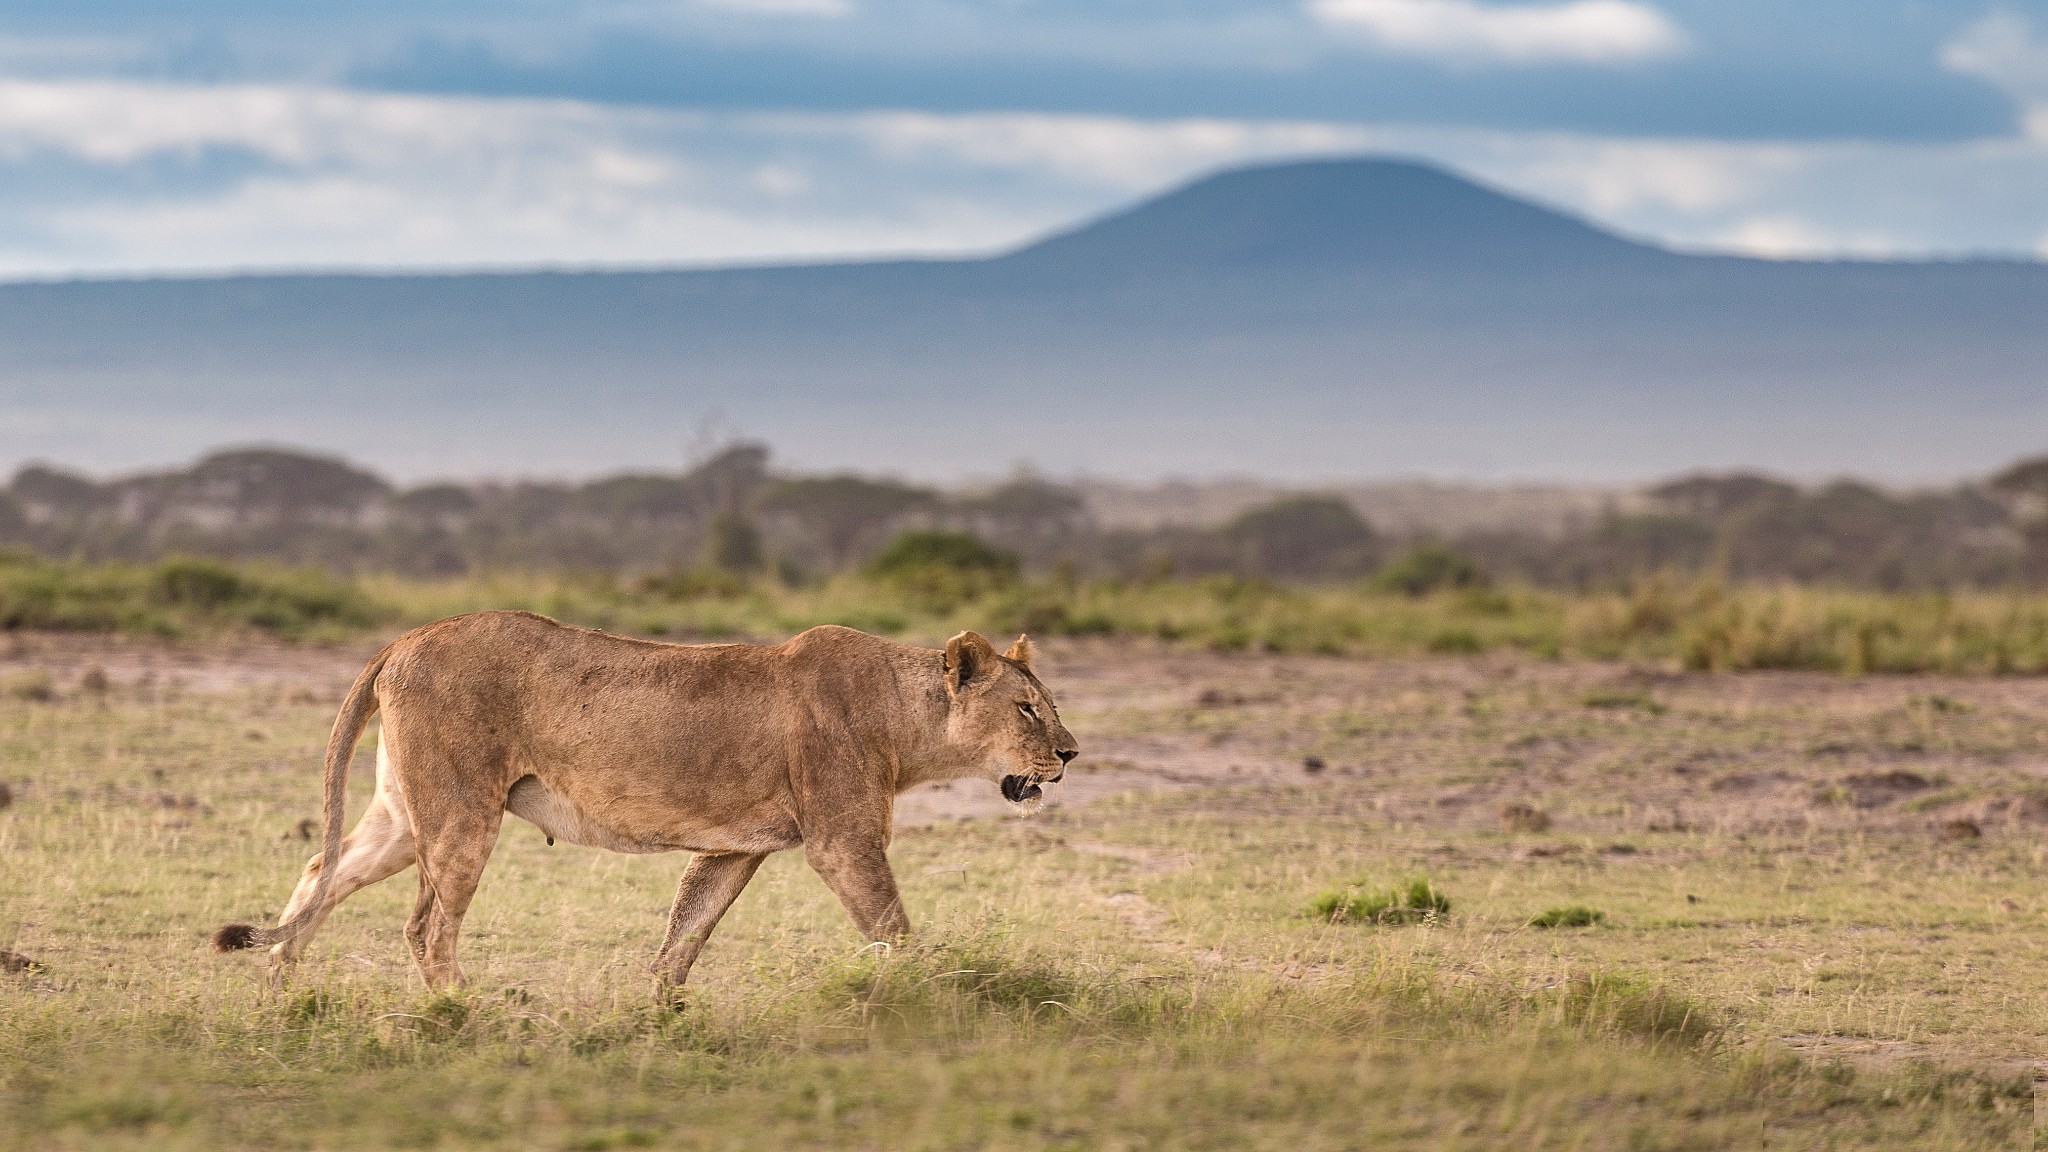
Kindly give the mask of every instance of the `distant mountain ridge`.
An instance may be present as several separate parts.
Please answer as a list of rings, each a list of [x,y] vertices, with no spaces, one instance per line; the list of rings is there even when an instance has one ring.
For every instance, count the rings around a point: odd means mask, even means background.
[[[1620,482],[1698,467],[1756,466],[1808,477],[1844,471],[1904,482],[1967,475],[2043,448],[2048,424],[2048,266],[2020,262],[1790,263],[1669,253],[1405,160],[1307,161],[1226,172],[997,258],[700,271],[267,277],[0,285],[0,464],[45,457],[103,470],[189,455],[226,442],[279,441],[343,452],[401,477],[595,473],[630,465],[673,466],[704,426],[735,427],[805,467],[851,467],[938,479],[996,475],[1027,459],[1050,471],[1129,477],[1242,473],[1292,482],[1412,475]]]

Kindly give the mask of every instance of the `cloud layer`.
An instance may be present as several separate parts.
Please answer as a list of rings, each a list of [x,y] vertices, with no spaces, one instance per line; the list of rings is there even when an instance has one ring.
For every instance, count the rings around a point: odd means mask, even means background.
[[[1783,256],[2033,253],[2048,245],[2048,134],[1948,144],[1735,142],[1317,121],[935,112],[708,112],[609,106],[575,101],[372,93],[335,87],[0,80],[0,276],[342,267],[417,268],[558,265],[701,264],[999,250],[1219,167],[1285,157],[1383,152],[1428,158],[1631,234],[1670,244]],[[2018,58],[1956,51],[1956,68]]]

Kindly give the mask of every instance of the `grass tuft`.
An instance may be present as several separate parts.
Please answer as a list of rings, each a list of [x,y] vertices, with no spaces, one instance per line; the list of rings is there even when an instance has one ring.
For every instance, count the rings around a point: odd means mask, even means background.
[[[1584,1033],[1696,1047],[1716,1037],[1721,1029],[1717,1016],[1702,1003],[1664,984],[1634,973],[1606,972],[1574,977],[1553,993],[1554,1010],[1560,1021]]]
[[[1550,908],[1529,920],[1528,926],[1536,928],[1581,928],[1595,926],[1605,922],[1605,912],[1582,905],[1570,905]]]
[[[1416,877],[1404,885],[1386,889],[1361,890],[1356,887],[1326,891],[1312,901],[1307,911],[1310,916],[1333,923],[1396,925],[1441,920],[1449,915],[1452,902],[1425,877]]]

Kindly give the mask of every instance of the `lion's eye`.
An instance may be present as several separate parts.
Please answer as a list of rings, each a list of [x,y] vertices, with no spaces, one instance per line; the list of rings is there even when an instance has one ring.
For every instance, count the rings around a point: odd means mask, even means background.
[[[1037,714],[1034,706],[1029,703],[1019,703],[1017,706],[1019,710],[1027,719],[1036,720]]]

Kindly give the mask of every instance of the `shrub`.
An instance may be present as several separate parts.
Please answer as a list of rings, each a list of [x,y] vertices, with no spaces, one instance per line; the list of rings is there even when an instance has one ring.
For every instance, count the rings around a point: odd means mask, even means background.
[[[894,585],[935,611],[946,611],[960,603],[1015,584],[1020,564],[1015,554],[992,547],[968,532],[921,530],[899,534],[865,570],[871,579]]]
[[[1374,578],[1373,585],[1380,590],[1418,597],[1435,591],[1484,587],[1488,582],[1487,577],[1474,561],[1443,543],[1428,543],[1409,550],[1388,563]]]
[[[1014,554],[990,546],[971,533],[933,530],[907,531],[897,536],[868,566],[869,575],[884,579],[916,576],[937,569],[963,574],[976,574],[997,578],[1006,583],[1016,577],[1019,561]]]
[[[751,573],[762,569],[766,559],[759,531],[749,520],[734,514],[722,513],[712,518],[705,550],[704,562],[708,567],[727,573]]]
[[[1300,577],[1359,572],[1369,567],[1375,537],[1371,528],[1343,498],[1332,495],[1305,495],[1285,498],[1245,512],[1220,529],[1219,535],[1231,544],[1240,561],[1251,570],[1271,575]]]

